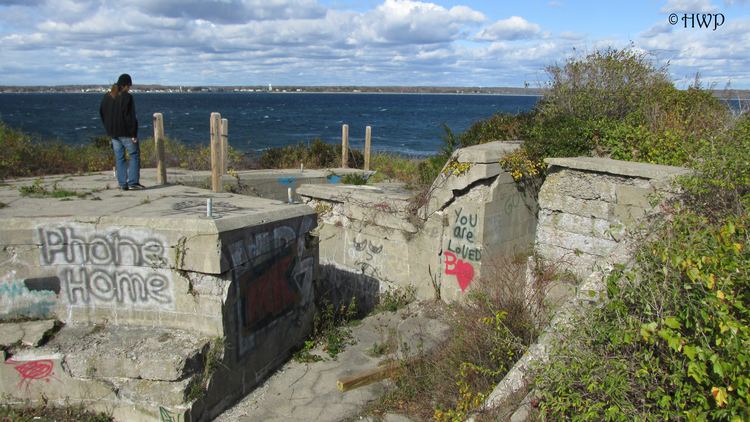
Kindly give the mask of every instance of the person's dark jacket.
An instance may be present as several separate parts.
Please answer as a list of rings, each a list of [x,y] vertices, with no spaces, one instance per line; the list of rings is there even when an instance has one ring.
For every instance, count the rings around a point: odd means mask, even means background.
[[[133,98],[128,92],[122,92],[113,98],[109,93],[105,94],[101,102],[100,109],[100,115],[108,136],[113,138],[118,137],[124,137],[137,138],[138,126]]]

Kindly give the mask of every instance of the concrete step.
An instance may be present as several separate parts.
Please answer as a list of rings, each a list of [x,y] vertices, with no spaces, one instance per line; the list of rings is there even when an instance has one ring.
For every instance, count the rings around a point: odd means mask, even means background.
[[[72,376],[80,378],[123,378],[165,381],[175,381],[182,380],[203,369],[203,356],[208,348],[209,339],[185,331],[155,327],[142,327],[87,325],[70,325],[63,328],[44,346],[34,352],[41,354],[63,354],[65,358],[65,368]]]
[[[48,402],[60,404],[83,403],[86,407],[107,412],[120,421],[163,420],[165,414],[175,419],[192,420],[191,413],[201,406],[204,358],[209,349],[210,339],[180,330],[151,327],[135,327],[106,325],[68,325],[63,327],[45,344],[39,347],[17,347],[1,352],[3,363],[0,367],[0,396],[5,397],[3,403]]]

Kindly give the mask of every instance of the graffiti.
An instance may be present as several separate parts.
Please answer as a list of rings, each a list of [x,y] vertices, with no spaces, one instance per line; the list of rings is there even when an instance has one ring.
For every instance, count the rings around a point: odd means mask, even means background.
[[[366,239],[360,242],[356,240],[353,241],[353,250],[357,253],[364,253],[364,258],[368,261],[372,261],[373,257],[381,253],[383,249],[383,245],[377,246],[370,241]]]
[[[87,305],[115,303],[119,305],[167,305],[173,302],[167,275],[155,271],[137,268],[130,270],[120,270],[90,269],[85,268],[64,268],[61,273],[61,278],[66,281],[66,291],[70,305],[76,305],[80,302]]]
[[[33,361],[29,361],[24,363],[10,359],[5,362],[6,365],[13,365],[15,370],[19,373],[20,380],[17,386],[19,389],[24,387],[27,392],[32,382],[37,381],[44,381],[49,383],[51,378],[58,380],[54,375],[54,362],[49,359],[45,359]]]
[[[519,196],[514,194],[513,195],[509,195],[506,199],[504,204],[504,208],[506,215],[511,215],[511,214],[515,208],[517,208],[520,204],[521,200]]]
[[[468,288],[472,281],[474,276],[474,267],[469,263],[457,258],[455,254],[451,252],[444,252],[445,258],[445,275],[455,275],[462,292],[463,292]]]
[[[167,409],[161,406],[159,407],[160,421],[161,422],[177,422],[176,416],[171,412]]]
[[[237,280],[237,308],[239,356],[254,348],[257,334],[284,318],[292,324],[300,326],[312,302],[312,287],[315,263],[314,251],[307,241],[309,231],[314,228],[317,222],[314,216],[306,216],[293,220],[286,220],[285,224],[272,227],[266,226],[255,232],[238,231],[234,237],[230,235],[226,240],[227,247],[224,251],[224,259],[231,264],[234,275]]]
[[[15,271],[12,271],[0,279],[0,318],[16,318],[20,317],[37,318],[46,318],[51,316],[56,305],[58,295],[60,291],[60,282],[57,277],[39,278],[33,278],[21,280],[15,279]]]
[[[447,248],[451,252],[457,256],[469,261],[481,261],[481,248],[474,246],[476,239],[476,231],[478,223],[478,218],[476,214],[464,215],[462,209],[454,210],[455,216],[455,220],[452,231],[452,238],[449,238]]]
[[[340,181],[342,177],[337,175],[328,175],[326,178],[329,184],[338,184]]]
[[[200,200],[186,200],[173,204],[172,211],[168,213],[169,215],[182,214],[188,214],[205,215],[206,211],[206,202],[204,198]],[[242,211],[247,209],[224,201],[212,201],[212,216],[216,218],[220,218],[226,215]]]
[[[102,265],[161,266],[166,260],[164,242],[152,237],[140,230],[141,236],[128,236],[115,229],[99,232],[71,227],[60,227],[50,228],[38,228],[38,237],[42,244],[40,257],[42,265]]]
[[[161,269],[168,264],[167,242],[147,230],[111,228],[97,231],[91,226],[77,225],[73,226],[61,226],[39,227],[36,233],[41,244],[40,261],[42,265],[57,266],[57,273],[70,306],[87,306],[98,305],[122,307],[170,309],[174,307],[173,285],[169,269]]]
[[[281,315],[292,309],[300,300],[300,294],[295,290],[296,285],[288,282],[289,276],[286,272],[290,267],[293,256],[287,256],[282,259],[278,259],[267,268],[258,268],[258,275],[254,277],[252,275],[241,281],[241,299],[243,303],[242,326],[245,334],[259,330]]]

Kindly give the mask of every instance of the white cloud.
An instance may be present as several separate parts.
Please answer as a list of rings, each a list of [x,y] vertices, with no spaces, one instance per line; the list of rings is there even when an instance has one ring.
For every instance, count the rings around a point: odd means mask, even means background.
[[[365,42],[420,44],[450,42],[460,37],[465,24],[478,23],[485,20],[484,15],[465,6],[455,6],[450,9],[431,3],[407,0],[385,0],[385,2],[372,11],[361,16],[356,23],[359,27],[353,35],[352,41]]]
[[[482,29],[476,37],[479,40],[487,41],[504,40],[510,40],[527,39],[537,37],[541,31],[541,26],[530,22],[519,16],[513,16],[507,19],[498,21],[486,28]]]
[[[108,83],[117,75],[127,70],[140,83],[223,85],[268,83],[271,74],[275,84],[311,84],[384,85],[400,84],[514,86],[545,79],[544,66],[563,62],[571,54],[609,47],[622,48],[631,40],[586,35],[587,27],[571,23],[553,32],[528,17],[515,16],[490,23],[482,11],[462,5],[444,6],[427,1],[385,0],[367,10],[351,10],[345,6],[327,7],[315,0],[62,0],[32,1],[0,0],[0,84]],[[750,41],[749,22],[733,14],[717,32],[668,26],[662,16],[654,26],[635,27],[636,43],[663,61],[671,60],[673,73],[678,80],[699,70],[706,80],[732,79],[735,86],[750,85]],[[713,6],[708,1],[668,1],[665,7],[686,7],[696,14]]]
[[[710,0],[667,0],[666,4],[659,10],[663,13],[704,13],[715,12],[719,9],[712,4]]]

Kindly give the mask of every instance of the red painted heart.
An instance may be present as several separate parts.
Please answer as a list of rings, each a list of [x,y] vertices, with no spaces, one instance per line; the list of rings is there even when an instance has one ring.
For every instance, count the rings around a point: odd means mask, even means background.
[[[445,252],[445,271],[446,275],[455,275],[462,292],[463,292],[468,288],[472,281],[474,276],[474,267],[469,263],[459,259],[457,259],[455,254],[451,252]]]

